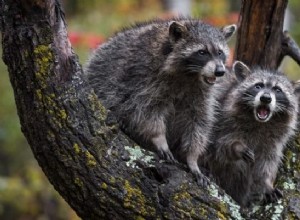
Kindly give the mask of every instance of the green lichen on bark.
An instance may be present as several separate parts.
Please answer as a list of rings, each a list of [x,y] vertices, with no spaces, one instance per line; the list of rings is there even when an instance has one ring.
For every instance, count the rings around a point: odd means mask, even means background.
[[[104,181],[101,185],[101,188],[105,190],[109,187],[108,186]]]
[[[52,65],[53,65],[54,60],[54,56],[52,51],[50,47],[50,45],[39,45],[35,47],[33,51],[35,66],[35,74],[37,81],[37,83],[41,86],[39,87],[43,89],[47,88],[48,84],[47,83],[47,79],[49,76],[49,70],[50,70]]]
[[[95,94],[92,90],[90,94],[88,94],[88,98],[90,105],[91,110],[93,111],[96,118],[100,121],[105,121],[107,117],[107,112],[105,108],[102,104],[100,100],[98,98],[96,94]]]
[[[87,165],[91,167],[95,167],[97,164],[95,157],[88,151],[87,152],[86,150],[85,155],[87,161]]]
[[[137,218],[139,215],[139,217],[143,216],[148,218],[151,217],[155,217],[156,215],[156,209],[150,205],[151,203],[143,193],[139,187],[134,187],[133,184],[132,186],[128,180],[125,180],[124,185],[124,191],[125,193],[124,198],[124,202],[123,204],[125,208],[128,208],[133,210],[138,213]]]
[[[80,187],[81,188],[82,188],[84,184],[82,180],[78,177],[77,176],[74,180],[74,184]]]
[[[51,71],[53,66],[54,58],[53,50],[50,45],[37,45],[33,50],[33,56],[35,69],[34,70],[35,75],[36,79],[35,82],[38,85],[35,91],[35,102],[38,104],[40,112],[43,111],[48,115],[51,123],[59,128],[62,128],[64,122],[67,118],[67,113],[65,109],[58,105],[56,94],[52,90],[54,89],[49,86],[49,81],[51,81],[51,77],[53,74]]]
[[[138,146],[131,147],[127,146],[125,146],[125,150],[127,150],[128,151],[130,156],[130,160],[126,162],[126,165],[132,167],[132,168],[136,168],[136,162],[137,160],[142,161],[149,165],[149,167],[154,166],[153,164],[154,160],[154,153],[150,152],[148,152]]]
[[[73,146],[73,148],[76,154],[79,154],[81,151],[81,149],[77,143],[74,143]]]
[[[211,184],[208,189],[209,195],[210,195],[215,198],[219,201],[217,205],[218,206],[219,214],[220,215],[227,215],[228,212],[232,218],[237,220],[241,220],[244,219],[241,214],[240,211],[240,207],[229,195],[225,194],[220,195],[219,190],[219,189],[215,184]]]

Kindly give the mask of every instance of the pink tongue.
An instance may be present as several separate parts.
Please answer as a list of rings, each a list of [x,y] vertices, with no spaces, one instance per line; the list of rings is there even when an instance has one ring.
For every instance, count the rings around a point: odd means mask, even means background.
[[[265,108],[260,108],[258,111],[258,115],[262,118],[266,118],[268,116],[268,112],[270,112]]]

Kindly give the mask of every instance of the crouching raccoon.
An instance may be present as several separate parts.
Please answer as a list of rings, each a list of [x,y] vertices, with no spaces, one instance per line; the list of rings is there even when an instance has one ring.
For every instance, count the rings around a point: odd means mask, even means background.
[[[186,163],[201,185],[206,181],[201,173],[197,163],[199,156],[205,153],[214,118],[215,101],[214,96],[214,85],[216,78],[225,75],[225,63],[230,51],[226,42],[236,30],[236,25],[230,25],[219,29],[198,20],[181,18],[167,21],[157,20],[133,26],[118,33],[97,49],[93,54],[86,66],[85,71],[89,82],[104,105],[115,114],[123,130],[134,140],[142,146],[155,150],[161,158],[171,161],[175,158]]]
[[[274,183],[279,165],[283,154],[283,150],[289,139],[294,135],[297,124],[298,101],[297,92],[300,88],[299,84],[290,82],[285,75],[279,72],[266,70],[257,68],[252,71],[245,65],[240,62],[235,62],[233,69],[234,74],[228,76],[218,85],[220,94],[219,100],[220,104],[219,113],[219,117],[215,125],[213,136],[213,143],[206,161],[209,169],[219,185],[242,206],[248,206],[251,202],[258,201],[273,202],[282,196],[281,191],[274,187]]]

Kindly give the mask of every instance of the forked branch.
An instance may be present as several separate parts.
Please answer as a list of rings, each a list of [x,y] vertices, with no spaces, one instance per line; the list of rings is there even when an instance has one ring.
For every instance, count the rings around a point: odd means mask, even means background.
[[[281,45],[282,47],[282,51],[281,55],[278,60],[277,64],[280,65],[280,64],[285,56],[290,56],[299,66],[300,64],[300,49],[298,45],[294,39],[289,35],[288,31],[284,31],[282,34],[282,41]]]

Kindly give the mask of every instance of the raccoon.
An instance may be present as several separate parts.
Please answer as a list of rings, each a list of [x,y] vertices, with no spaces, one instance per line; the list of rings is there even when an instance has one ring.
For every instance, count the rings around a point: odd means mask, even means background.
[[[289,139],[294,135],[297,124],[298,100],[299,83],[291,83],[283,73],[257,68],[252,71],[242,62],[236,61],[233,67],[234,76],[229,74],[216,86],[221,94],[219,98],[220,107],[218,110],[218,120],[214,126],[213,137],[214,141],[207,156],[207,161],[208,167],[211,173],[215,178],[218,184],[242,206],[245,207],[254,202],[274,202],[282,196],[280,190],[274,187],[274,183],[279,165],[283,154],[283,150]]]
[[[203,185],[207,180],[200,171],[197,162],[199,155],[204,154],[208,142],[208,138],[214,119],[214,108],[215,102],[213,94],[216,78],[225,75],[225,63],[230,51],[226,42],[236,30],[236,25],[230,25],[219,29],[198,20],[182,18],[172,20],[157,20],[139,24],[118,33],[98,48],[94,52],[86,66],[85,70],[89,82],[104,105],[115,114],[123,130],[134,140],[143,147],[156,151],[161,158],[173,162],[177,160],[185,162],[196,177],[199,184]]]

